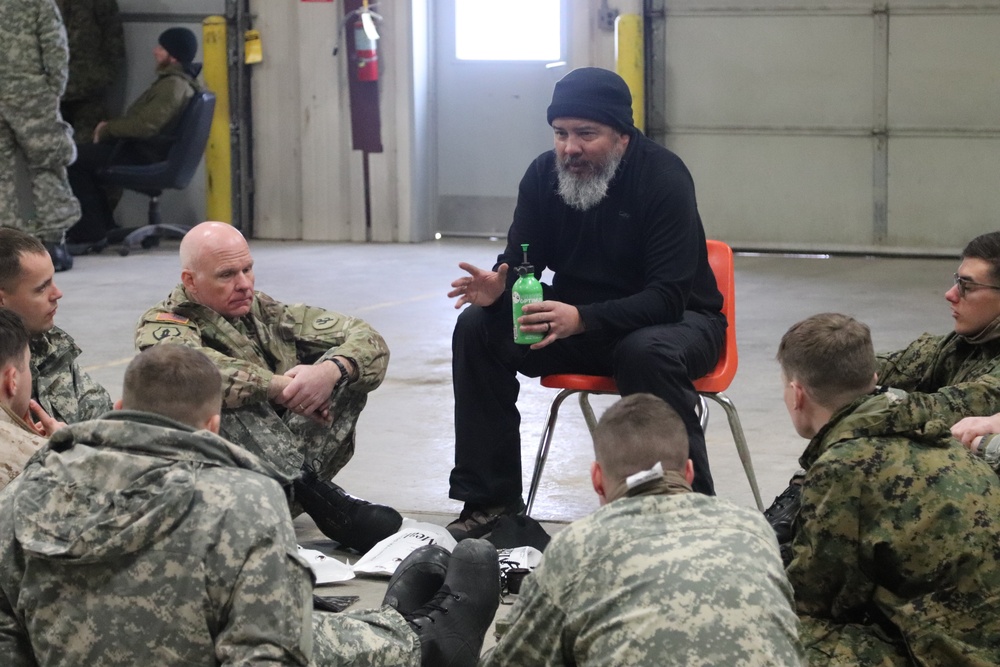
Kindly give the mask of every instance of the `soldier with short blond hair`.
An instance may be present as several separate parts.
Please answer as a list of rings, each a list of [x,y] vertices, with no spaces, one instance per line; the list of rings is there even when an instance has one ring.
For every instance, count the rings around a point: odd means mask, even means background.
[[[810,440],[799,460],[805,472],[801,487],[801,505],[792,528],[791,561],[787,569],[802,626],[801,637],[811,665],[877,665],[937,667],[975,667],[1000,663],[1000,478],[950,437],[949,425],[927,406],[923,396],[877,386],[876,361],[868,327],[845,315],[826,312],[793,325],[781,340],[777,356],[782,368],[785,404],[797,434]],[[981,389],[974,385],[967,396]]]

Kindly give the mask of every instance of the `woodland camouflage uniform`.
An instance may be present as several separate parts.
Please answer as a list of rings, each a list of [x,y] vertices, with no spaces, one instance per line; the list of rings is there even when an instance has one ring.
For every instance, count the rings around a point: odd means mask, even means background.
[[[216,364],[223,376],[222,435],[266,460],[284,474],[296,477],[304,464],[314,467],[327,480],[349,461],[355,449],[355,425],[369,394],[381,384],[388,364],[389,350],[382,336],[363,320],[304,304],[283,304],[260,292],[255,292],[251,312],[231,322],[211,309],[192,301],[180,284],[167,299],[147,311],[138,322],[135,345],[139,351],[159,343],[179,343],[201,350]],[[359,378],[340,389],[332,398],[333,425],[327,426],[277,407],[267,399],[267,388],[273,375],[282,374],[299,364],[315,364],[340,355],[355,362]]]
[[[90,143],[97,123],[109,117],[104,101],[108,91],[122,73],[125,62],[125,44],[123,27],[116,0],[56,0],[67,33],[69,45],[69,76],[61,107],[64,118],[71,123],[78,143]]]
[[[1000,664],[1000,498],[1000,478],[950,437],[949,427],[915,395],[878,390],[860,398],[836,413],[811,441],[799,461],[806,471],[788,571],[802,625],[802,639],[811,665],[920,665],[924,667],[983,667]]]

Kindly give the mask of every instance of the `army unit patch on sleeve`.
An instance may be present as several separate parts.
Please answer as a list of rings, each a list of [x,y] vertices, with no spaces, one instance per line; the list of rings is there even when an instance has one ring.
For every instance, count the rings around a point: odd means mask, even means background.
[[[328,315],[324,315],[315,319],[313,323],[313,328],[317,330],[322,330],[333,327],[337,320],[335,318]]]
[[[185,324],[189,323],[189,319],[180,316],[172,313],[160,313],[156,316],[155,321],[162,322],[170,322],[180,324]]]

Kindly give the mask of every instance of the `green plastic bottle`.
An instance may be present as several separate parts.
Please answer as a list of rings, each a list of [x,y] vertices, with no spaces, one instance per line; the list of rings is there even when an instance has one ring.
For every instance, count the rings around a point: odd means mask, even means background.
[[[528,244],[522,244],[523,262],[517,269],[519,277],[512,287],[513,317],[513,327],[514,341],[519,344],[524,344],[528,345],[541,342],[545,334],[532,332],[522,332],[518,320],[522,315],[523,305],[541,302],[543,298],[543,290],[541,284],[534,275],[534,267],[528,261]]]

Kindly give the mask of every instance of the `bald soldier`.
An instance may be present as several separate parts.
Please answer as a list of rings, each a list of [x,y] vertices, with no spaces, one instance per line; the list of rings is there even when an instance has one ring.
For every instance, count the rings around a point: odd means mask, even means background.
[[[393,509],[354,498],[329,480],[349,461],[354,452],[356,423],[370,393],[382,383],[390,354],[384,339],[364,321],[321,308],[300,304],[286,305],[254,289],[254,262],[243,234],[228,224],[209,221],[192,228],[180,245],[181,282],[166,299],[148,310],[139,320],[135,342],[139,351],[158,344],[181,344],[201,350],[216,364],[222,375],[222,435],[266,460],[284,474],[295,479],[295,498],[323,533],[343,546],[363,552],[398,529],[403,518]]]

